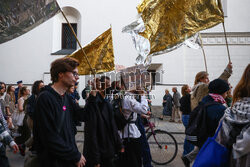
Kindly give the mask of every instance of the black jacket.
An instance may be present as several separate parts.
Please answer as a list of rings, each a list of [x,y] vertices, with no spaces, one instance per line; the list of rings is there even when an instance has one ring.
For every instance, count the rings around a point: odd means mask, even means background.
[[[190,94],[186,94],[188,95],[182,96],[182,98],[180,100],[180,106],[181,104],[180,109],[183,115],[189,115],[191,111],[191,107]]]
[[[39,95],[36,101],[36,106],[33,119],[34,119],[34,127],[33,129],[34,133],[34,137],[35,147],[38,153],[38,157],[42,167],[68,167],[75,166],[75,163],[79,161],[81,155],[77,148],[75,140],[73,118],[77,118],[83,121],[87,119],[86,112],[82,109],[75,106],[71,98],[66,94],[63,96],[60,95],[49,86],[46,86]],[[62,112],[65,112],[64,118],[62,113]],[[59,124],[62,124],[60,129]],[[63,124],[59,123],[63,121]]]
[[[87,166],[93,166],[100,163],[104,160],[111,159],[114,157],[115,152],[121,149],[122,145],[120,137],[114,120],[113,111],[111,104],[106,100],[102,98],[100,94],[97,94],[95,101],[91,100],[92,96],[90,96],[86,105],[86,109],[89,115],[89,120],[85,122],[84,147],[83,153],[85,157],[87,162]]]

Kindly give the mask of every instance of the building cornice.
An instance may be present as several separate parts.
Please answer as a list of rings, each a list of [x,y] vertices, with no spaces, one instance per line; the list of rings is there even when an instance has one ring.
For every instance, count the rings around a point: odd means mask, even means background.
[[[227,32],[226,34],[227,36],[229,46],[230,45],[250,45],[250,32]],[[224,33],[222,32],[218,32],[220,33],[201,33],[203,43],[205,46],[208,45],[224,45],[226,44],[225,39]]]

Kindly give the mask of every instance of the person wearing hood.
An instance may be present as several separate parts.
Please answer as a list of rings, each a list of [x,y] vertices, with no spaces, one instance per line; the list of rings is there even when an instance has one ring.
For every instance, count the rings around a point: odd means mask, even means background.
[[[235,88],[233,94],[233,105],[225,111],[225,114],[222,120],[222,126],[217,138],[217,141],[221,144],[225,146],[231,151],[230,162],[230,166],[235,167],[250,167],[250,65],[249,63],[243,74],[241,79]]]
[[[79,62],[75,59],[67,57],[55,60],[51,65],[50,71],[52,83],[51,86],[45,86],[41,91],[36,101],[36,106],[34,112],[33,118],[34,122],[33,128],[34,138],[34,145],[37,152],[37,156],[40,166],[45,167],[83,167],[86,161],[84,157],[78,150],[75,139],[74,126],[73,122],[75,117],[82,121],[86,121],[87,117],[87,113],[85,108],[82,109],[75,105],[71,98],[66,92],[70,87],[74,85],[79,78],[77,66],[79,66]],[[91,93],[92,95],[89,101],[95,100],[96,92],[92,91]]]

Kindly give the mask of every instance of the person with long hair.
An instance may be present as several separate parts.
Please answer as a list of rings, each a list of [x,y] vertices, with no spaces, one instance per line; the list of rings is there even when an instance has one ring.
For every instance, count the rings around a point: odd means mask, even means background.
[[[181,89],[182,96],[180,100],[180,109],[182,113],[182,122],[185,128],[188,126],[189,119],[189,115],[191,111],[190,99],[190,95],[191,89],[189,85],[183,85]],[[194,145],[193,145],[189,142],[188,142],[185,137],[183,148],[183,156],[184,156],[190,152],[194,149]]]
[[[7,88],[7,93],[5,97],[6,106],[10,108],[9,109],[10,114],[12,114],[15,110],[15,93],[14,95],[15,89],[13,85],[9,85]]]
[[[24,120],[28,127],[31,135],[29,139],[22,145],[23,148],[28,147],[29,147],[32,152],[34,150],[33,145],[33,132],[32,134],[33,126],[33,116],[35,108],[35,101],[39,94],[41,90],[44,86],[44,84],[42,80],[38,80],[34,82],[32,86],[32,94],[27,100],[26,106],[25,109],[26,114],[25,116],[25,120]]]
[[[6,105],[5,97],[6,95],[6,84],[4,82],[0,82],[0,100],[1,108],[5,118],[9,115],[9,109]]]
[[[195,77],[194,86],[192,87],[191,98],[191,110],[193,110],[203,98],[204,97],[209,94],[208,85],[210,81],[209,80],[209,74],[207,72],[203,71],[199,72],[198,72]],[[221,79],[227,81],[230,76],[231,76],[232,72],[232,64],[233,63],[229,62],[226,68],[220,76],[219,79]]]
[[[18,124],[17,123],[18,128],[18,132],[21,135],[15,138],[15,142],[17,143],[19,147],[20,153],[23,156],[25,156],[25,146],[24,144],[27,139],[30,138],[30,133],[29,129],[25,120],[25,101],[27,100],[29,93],[29,91],[27,87],[25,86],[21,88],[20,88],[18,96],[19,97],[18,102],[18,111],[19,115],[23,115],[19,117]]]
[[[13,85],[9,85],[7,88],[7,92],[4,99],[5,101],[7,112],[7,117],[6,115],[8,126],[10,129],[14,129],[14,126],[12,121],[12,117],[11,117],[15,110],[16,110],[15,103],[15,93],[14,95],[15,89]]]
[[[231,152],[231,157],[230,155],[231,160],[230,165],[234,167],[250,167],[250,64],[248,64],[239,82],[235,88],[233,92],[233,101],[232,106],[225,111],[225,114],[222,120],[222,126],[217,139],[219,143],[227,147]]]

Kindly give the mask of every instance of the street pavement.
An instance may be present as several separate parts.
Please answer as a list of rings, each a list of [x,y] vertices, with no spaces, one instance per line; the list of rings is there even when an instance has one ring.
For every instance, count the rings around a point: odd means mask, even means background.
[[[184,166],[180,157],[181,157],[183,150],[183,144],[185,135],[184,134],[184,127],[182,123],[169,122],[170,117],[165,117],[164,120],[159,120],[158,117],[159,117],[162,110],[162,108],[160,107],[153,107],[153,112],[152,112],[157,118],[150,120],[156,124],[156,128],[154,129],[159,129],[168,131],[169,132],[174,136],[177,141],[178,145],[178,152],[176,158],[170,163],[166,165],[157,165],[153,163],[152,163],[154,167],[165,167],[163,166],[172,167],[184,167]],[[24,161],[24,157],[19,154],[20,153],[14,154],[9,150],[11,149],[7,149],[7,156],[8,156],[11,167],[23,167]],[[83,126],[78,128],[78,132],[76,136],[76,139],[79,150],[82,151],[83,149]]]

